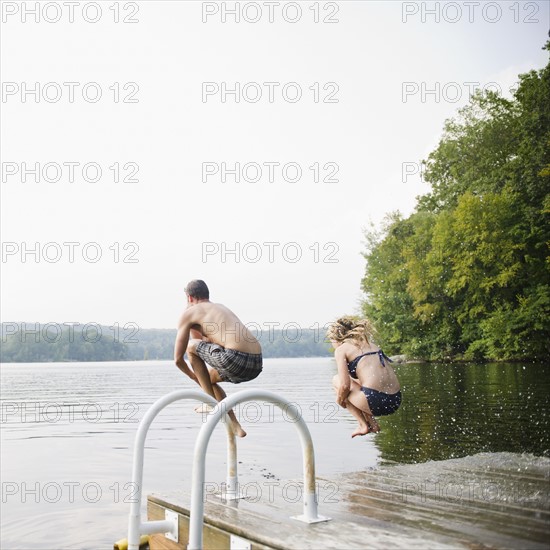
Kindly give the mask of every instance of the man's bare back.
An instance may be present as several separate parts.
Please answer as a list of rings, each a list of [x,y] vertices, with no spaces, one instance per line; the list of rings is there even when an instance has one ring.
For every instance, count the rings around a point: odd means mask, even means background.
[[[192,330],[196,330],[209,341],[225,348],[248,353],[257,354],[261,353],[261,346],[256,338],[230,309],[221,304],[213,303],[208,301],[195,304],[187,308],[181,318],[179,327],[188,327]]]
[[[255,379],[262,372],[262,357],[260,343],[232,311],[223,305],[210,302],[208,286],[201,280],[193,280],[186,287],[187,307],[180,319],[174,349],[174,359],[178,368],[198,384],[208,394],[220,401],[227,396],[218,383],[226,381],[239,383]],[[233,432],[242,438],[247,434],[239,424],[233,412],[229,410],[228,414],[233,423]],[[189,367],[184,357],[186,351],[192,368]]]

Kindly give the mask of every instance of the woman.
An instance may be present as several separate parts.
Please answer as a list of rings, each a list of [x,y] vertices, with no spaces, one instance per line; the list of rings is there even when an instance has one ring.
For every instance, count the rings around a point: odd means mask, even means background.
[[[380,427],[374,417],[392,414],[398,409],[401,403],[401,395],[399,381],[393,369],[390,365],[391,360],[376,346],[368,340],[372,330],[370,324],[366,319],[356,320],[351,317],[343,317],[332,323],[327,332],[327,336],[335,350],[335,357],[339,373],[333,377],[333,386],[335,390],[338,404],[349,411],[358,421],[358,428],[352,433],[352,437],[380,431]]]

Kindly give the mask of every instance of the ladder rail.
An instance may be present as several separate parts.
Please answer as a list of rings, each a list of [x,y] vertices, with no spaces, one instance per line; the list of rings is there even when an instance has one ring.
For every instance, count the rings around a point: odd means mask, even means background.
[[[128,531],[128,550],[139,550],[140,535],[146,534],[170,531],[174,525],[169,521],[141,521],[141,506],[145,440],[150,426],[158,414],[166,407],[176,401],[185,399],[190,400],[192,399],[216,407],[219,403],[212,397],[200,390],[177,390],[158,399],[147,411],[141,420],[135,437],[132,473],[132,485],[137,489],[131,504]],[[230,426],[230,422],[226,418],[226,423],[228,438],[228,479],[227,483],[230,491],[232,487],[236,487],[237,471],[237,464],[235,436]]]
[[[213,411],[209,414],[206,422],[201,428],[195,444],[192,478],[191,503],[189,526],[189,539],[188,550],[202,550],[203,536],[205,464],[206,453],[209,441],[214,429],[227,411],[233,409],[237,404],[247,401],[260,399],[271,403],[285,410],[286,414],[293,420],[299,435],[302,448],[303,458],[304,490],[303,515],[296,518],[307,523],[315,523],[321,521],[326,521],[330,519],[317,514],[317,501],[315,483],[315,466],[313,442],[308,427],[301,415],[301,411],[290,401],[270,391],[254,389],[241,391],[226,398],[217,404]]]

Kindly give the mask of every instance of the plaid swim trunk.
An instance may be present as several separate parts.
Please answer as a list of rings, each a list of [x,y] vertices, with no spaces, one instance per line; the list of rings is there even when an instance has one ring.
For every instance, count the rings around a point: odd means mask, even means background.
[[[219,345],[203,341],[200,341],[196,348],[196,354],[204,361],[218,372],[222,380],[237,384],[243,382],[249,381],[257,377],[262,372],[262,354],[252,354],[225,348]]]

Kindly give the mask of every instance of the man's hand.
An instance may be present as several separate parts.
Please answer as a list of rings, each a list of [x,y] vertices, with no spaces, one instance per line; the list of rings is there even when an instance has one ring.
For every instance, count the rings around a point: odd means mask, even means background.
[[[181,358],[176,361],[175,362],[177,367],[186,375],[193,380],[198,383],[198,379],[192,369],[190,369],[186,362],[183,358]]]

